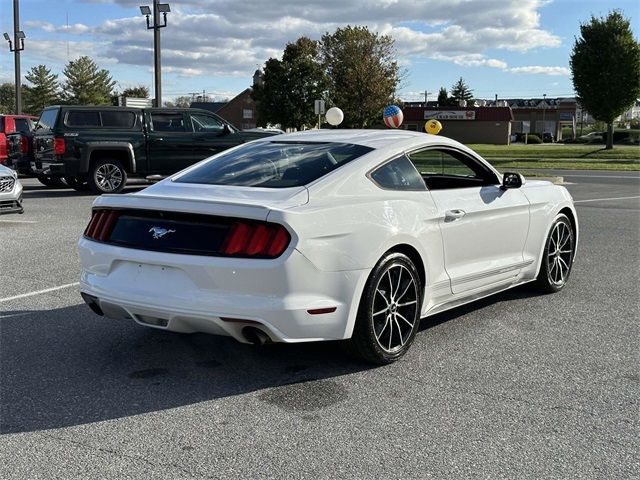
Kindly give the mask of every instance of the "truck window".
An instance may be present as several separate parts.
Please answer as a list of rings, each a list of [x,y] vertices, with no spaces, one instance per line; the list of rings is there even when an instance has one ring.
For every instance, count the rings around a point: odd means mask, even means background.
[[[153,131],[162,132],[186,132],[184,121],[184,117],[182,113],[151,113],[152,129]]]
[[[43,111],[36,125],[36,129],[46,129],[48,130],[53,128],[55,124],[58,115],[59,109],[55,108],[53,109],[48,109]]]
[[[224,126],[223,122],[212,116],[203,114],[191,114],[191,118],[194,132],[222,132]]]
[[[117,128],[131,128],[135,125],[136,121],[136,117],[133,112],[111,111],[101,111],[102,124],[104,127]]]
[[[100,115],[98,111],[70,111],[67,115],[65,123],[68,127],[100,127]]]
[[[32,129],[31,121],[29,119],[25,118],[16,118],[15,121],[15,127],[17,132],[26,133],[30,132]]]

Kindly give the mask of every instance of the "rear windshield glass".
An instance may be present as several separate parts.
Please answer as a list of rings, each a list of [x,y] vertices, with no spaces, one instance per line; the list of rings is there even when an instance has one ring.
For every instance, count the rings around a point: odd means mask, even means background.
[[[352,144],[338,143],[261,142],[244,146],[220,156],[179,177],[175,182],[221,185],[279,188],[300,186],[308,184],[347,163],[369,152],[372,148]]]
[[[54,127],[57,117],[59,111],[56,107],[55,109],[44,110],[41,115],[37,123],[36,129],[50,129]]]
[[[100,127],[100,119],[99,112],[95,111],[70,111],[67,115],[66,121],[66,125],[70,127]]]

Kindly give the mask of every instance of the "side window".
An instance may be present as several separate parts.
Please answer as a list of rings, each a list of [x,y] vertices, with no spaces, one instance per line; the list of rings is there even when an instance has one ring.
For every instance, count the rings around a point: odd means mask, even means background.
[[[194,132],[222,132],[224,125],[221,121],[216,118],[215,117],[203,114],[192,114],[191,117]]]
[[[382,188],[396,190],[426,190],[425,182],[411,162],[405,155],[386,163],[379,167],[370,174],[371,179]]]
[[[102,124],[104,127],[115,128],[132,128],[135,124],[136,120],[136,116],[133,112],[113,111],[102,111],[101,114],[102,120]]]
[[[494,173],[487,167],[475,159],[459,151],[442,148],[432,148],[409,154],[409,158],[424,180],[429,190],[437,189],[460,188],[496,184],[500,182]]]
[[[70,111],[67,115],[66,119],[65,124],[70,127],[98,127],[101,125],[100,120],[100,116],[98,111]]]
[[[160,132],[185,132],[186,130],[184,121],[184,117],[182,113],[152,113],[151,116],[153,131]]]

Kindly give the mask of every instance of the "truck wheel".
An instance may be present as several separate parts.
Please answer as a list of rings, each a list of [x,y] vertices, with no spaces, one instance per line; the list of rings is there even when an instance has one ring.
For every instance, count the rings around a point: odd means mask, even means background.
[[[108,159],[98,159],[93,165],[90,171],[88,181],[90,189],[95,193],[99,194],[110,193],[118,193],[122,191],[126,184],[127,178],[126,172],[120,161]]]
[[[65,177],[65,181],[69,187],[77,191],[88,191],[89,187],[86,178],[82,177]]]
[[[38,175],[37,178],[39,182],[45,186],[50,187],[60,187],[64,185],[61,178],[49,176],[47,175]]]

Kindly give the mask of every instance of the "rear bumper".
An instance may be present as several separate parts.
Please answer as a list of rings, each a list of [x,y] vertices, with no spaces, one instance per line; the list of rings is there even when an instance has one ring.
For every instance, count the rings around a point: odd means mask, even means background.
[[[331,272],[320,271],[293,247],[276,260],[263,260],[194,256],[127,249],[82,238],[78,245],[82,266],[80,290],[91,299],[108,318],[132,319],[143,325],[179,332],[202,332],[231,336],[242,342],[248,342],[242,331],[247,326],[260,329],[276,342],[297,342],[344,339],[351,336],[351,329],[362,289],[370,270]],[[335,308],[333,312],[312,315],[309,310]]]

